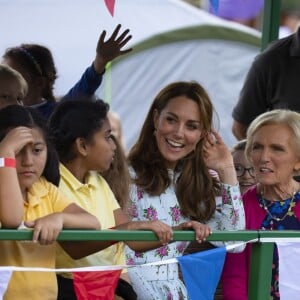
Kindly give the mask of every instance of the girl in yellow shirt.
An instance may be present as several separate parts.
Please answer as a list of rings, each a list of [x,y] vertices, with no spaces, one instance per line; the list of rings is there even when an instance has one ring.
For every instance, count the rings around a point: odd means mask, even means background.
[[[33,230],[33,237],[32,242],[12,241],[0,241],[0,266],[44,267],[55,268],[55,241],[59,233],[63,228],[100,229],[100,223],[96,218],[71,201],[56,188],[60,178],[59,174],[57,157],[48,137],[44,119],[32,108],[27,108],[17,105],[11,105],[0,110],[0,221],[3,228],[16,228],[22,223]],[[4,296],[5,300],[25,299],[40,300],[54,300],[57,296],[57,289],[55,273],[31,272],[14,272]],[[75,254],[69,251],[70,256]]]

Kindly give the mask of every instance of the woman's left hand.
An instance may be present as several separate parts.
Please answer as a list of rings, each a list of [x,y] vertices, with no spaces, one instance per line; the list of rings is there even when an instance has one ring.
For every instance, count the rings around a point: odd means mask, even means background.
[[[196,239],[200,244],[203,240],[204,242],[208,236],[212,233],[212,231],[210,227],[202,223],[195,221],[189,221],[180,224],[179,227],[182,230],[193,229],[195,232]]]
[[[203,149],[203,154],[205,163],[208,168],[216,171],[221,182],[231,185],[235,185],[238,183],[236,173],[234,166],[233,158],[230,151],[218,133],[212,130],[212,133],[207,135],[204,142]]]
[[[233,159],[229,149],[223,141],[221,137],[216,131],[212,131],[211,133],[206,136],[203,148],[204,152],[204,159],[207,167],[218,172],[229,166],[233,166]]]

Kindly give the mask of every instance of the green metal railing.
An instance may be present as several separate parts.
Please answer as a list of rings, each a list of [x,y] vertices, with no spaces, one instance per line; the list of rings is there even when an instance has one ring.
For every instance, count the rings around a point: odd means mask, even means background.
[[[273,250],[274,242],[255,242],[252,247],[251,268],[249,282],[249,300],[264,300],[269,299],[271,276]],[[58,240],[73,241],[84,241],[95,240],[102,241],[106,240],[127,241],[137,240],[142,241],[154,241],[158,239],[152,231],[139,231],[105,230],[98,231],[82,230],[64,230],[58,235]],[[221,232],[216,231],[208,237],[207,241],[244,241],[265,239],[268,238],[273,240],[277,238],[300,238],[300,231],[233,231]],[[12,230],[0,229],[0,240],[32,240],[32,230]],[[195,240],[195,233],[192,231],[174,231],[174,241],[191,241]]]

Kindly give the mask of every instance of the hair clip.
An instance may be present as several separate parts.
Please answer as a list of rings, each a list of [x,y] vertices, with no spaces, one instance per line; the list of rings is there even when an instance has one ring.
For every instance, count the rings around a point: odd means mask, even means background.
[[[44,74],[42,72],[41,66],[40,65],[34,57],[27,49],[23,47],[19,47],[19,49],[22,53],[26,54],[26,55],[32,62],[33,63],[40,74],[40,75]]]

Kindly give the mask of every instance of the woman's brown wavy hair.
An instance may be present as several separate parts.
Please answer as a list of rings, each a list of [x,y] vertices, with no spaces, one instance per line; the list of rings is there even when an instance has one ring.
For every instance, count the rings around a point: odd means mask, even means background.
[[[198,104],[202,123],[202,137],[211,132],[212,126],[214,109],[210,99],[204,88],[197,82],[192,81],[190,82],[175,82],[170,84],[161,90],[155,98],[147,115],[138,139],[136,143],[132,148],[128,156],[129,165],[135,170],[137,177],[133,180],[135,184],[151,195],[156,196],[162,194],[171,182],[164,160],[158,149],[154,133],[154,111],[157,110],[159,115],[167,105],[169,101],[175,97],[184,96],[194,101]],[[176,193],[182,212],[186,216],[199,221],[206,221],[210,219],[216,208],[215,197],[219,191],[219,185],[216,179],[211,176],[208,169],[205,165],[203,157],[203,137],[201,139],[193,152],[189,154],[177,163],[176,170],[181,172],[176,184]]]

